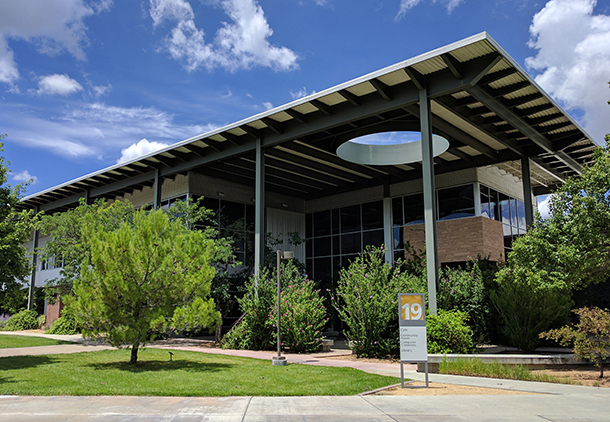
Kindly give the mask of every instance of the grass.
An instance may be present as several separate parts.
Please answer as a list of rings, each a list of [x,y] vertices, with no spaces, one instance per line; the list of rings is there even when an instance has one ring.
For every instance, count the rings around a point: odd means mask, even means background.
[[[575,382],[567,377],[559,377],[541,373],[532,373],[525,365],[511,365],[498,363],[494,362],[488,363],[483,362],[479,359],[459,359],[455,361],[448,361],[444,359],[439,366],[440,373],[445,374],[472,376],[495,378],[556,383],[569,384],[575,384]]]
[[[65,344],[75,344],[68,342],[47,338],[39,337],[32,337],[16,335],[6,335],[0,334],[0,349],[9,348],[29,347],[40,346],[58,345]]]
[[[130,350],[111,350],[59,355],[29,356],[0,358],[0,395],[14,394],[23,395],[122,395],[145,396],[283,396],[326,395],[352,395],[397,383],[397,378],[370,374],[350,368],[340,368],[293,364],[286,366],[272,366],[272,361],[174,350],[173,362],[169,361],[168,350],[148,348],[139,352],[139,363],[133,366],[128,363]]]

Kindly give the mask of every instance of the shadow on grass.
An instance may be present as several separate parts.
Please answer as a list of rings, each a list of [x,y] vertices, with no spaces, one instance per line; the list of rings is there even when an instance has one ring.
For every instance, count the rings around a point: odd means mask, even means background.
[[[44,365],[52,364],[57,362],[57,359],[47,355],[42,355],[38,356],[16,356],[6,357],[0,358],[0,371],[5,370],[10,370],[32,368],[39,366]]]
[[[114,369],[133,373],[156,372],[182,370],[188,372],[216,372],[231,369],[237,365],[232,364],[214,363],[197,362],[185,360],[166,361],[154,360],[143,360],[133,365],[126,361],[115,362],[95,363],[87,364],[91,367],[97,370],[105,370]]]

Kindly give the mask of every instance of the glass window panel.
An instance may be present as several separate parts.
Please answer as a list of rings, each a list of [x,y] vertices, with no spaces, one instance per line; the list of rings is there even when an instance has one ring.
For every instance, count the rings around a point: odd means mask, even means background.
[[[418,194],[410,195],[404,197],[404,224],[417,224],[424,223],[424,207],[423,192]]]
[[[244,204],[237,203],[229,201],[220,200],[220,222],[222,227],[227,227],[234,224],[240,220],[242,220],[242,230],[243,228],[243,220],[245,217],[245,211]]]
[[[336,281],[340,279],[339,274],[341,267],[341,256],[337,256],[332,258],[332,266],[333,264],[332,272],[332,277],[336,285]]]
[[[341,260],[342,269],[343,268],[347,268],[358,256],[358,254],[353,254],[349,255],[342,255]]]
[[[255,223],[255,209],[254,205],[248,204],[246,204],[246,224],[247,230],[254,231]]]
[[[517,218],[517,214],[516,199],[512,198],[510,200],[510,209],[511,223],[510,223],[512,226],[517,227],[518,225]]]
[[[313,276],[313,259],[306,259],[306,271],[308,276],[311,277]]]
[[[329,281],[331,277],[332,271],[332,262],[330,257],[326,258],[314,258],[314,270],[313,275],[314,273],[313,279],[316,281]]]
[[[474,201],[473,186],[471,183],[470,185],[453,188],[443,189],[438,191],[438,200],[439,220],[446,220],[474,216]]]
[[[375,246],[380,247],[384,242],[384,233],[383,229],[379,230],[376,230],[363,232],[363,250],[365,250],[367,246],[372,245],[370,246]]]
[[[341,248],[342,254],[360,253],[362,251],[361,242],[361,232],[356,233],[341,235]]]
[[[511,227],[511,226],[507,224],[503,224],[503,232],[504,236],[510,236],[512,234]]]
[[[203,207],[207,209],[211,210],[214,212],[214,216],[212,218],[213,224],[216,225],[218,224],[219,208],[219,200],[214,198],[205,197],[202,202]]]
[[[393,230],[393,249],[397,251],[400,250],[401,252],[404,248],[404,228],[402,227],[394,227]]]
[[[310,238],[306,240],[306,258],[313,257],[313,239]]]
[[[516,200],[517,207],[517,211],[518,227],[521,229],[525,229],[526,227],[525,209],[525,205],[523,201]]]
[[[330,211],[324,211],[320,212],[313,213],[313,237],[331,235],[331,219],[330,221],[331,216]]]
[[[401,226],[404,224],[403,221],[403,210],[402,197],[397,197],[399,198],[393,198],[392,201],[393,224],[395,226]]]
[[[309,213],[311,214],[306,214],[306,219],[305,217],[306,223],[306,232],[305,236],[308,238],[314,237],[313,236],[313,214]]]
[[[371,203],[362,204],[362,230],[379,229],[379,228],[383,229],[383,201],[369,202]]]
[[[353,205],[355,206],[345,207],[341,208],[341,233],[348,233],[362,230],[361,229],[360,205]]]
[[[403,260],[405,259],[405,255],[403,251],[395,251],[394,254],[394,261]]]
[[[490,206],[490,202],[489,188],[485,186],[481,185],[480,188],[481,210],[481,216],[483,216],[489,218],[493,218],[491,213]]]
[[[314,256],[317,257],[323,256],[327,256],[331,255],[331,236],[323,237],[314,238],[314,244],[313,248]]]
[[[340,247],[341,247],[340,240],[340,236],[336,235],[337,236],[332,236],[332,247],[333,255],[339,255],[341,254]]]
[[[500,221],[504,224],[510,224],[510,215],[509,198],[508,196],[501,193],[500,192],[498,196],[499,198],[499,203],[500,213],[499,215],[501,216]]]
[[[332,215],[332,233],[335,234],[339,234],[340,232],[340,211],[337,207],[337,209],[334,209],[331,211]]]

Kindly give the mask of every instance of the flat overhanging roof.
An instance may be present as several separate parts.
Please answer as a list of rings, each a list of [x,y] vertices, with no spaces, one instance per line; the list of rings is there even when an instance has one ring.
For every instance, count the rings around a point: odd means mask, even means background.
[[[21,207],[45,210],[60,210],[74,205],[86,192],[89,198],[118,196],[152,185],[157,171],[162,178],[192,171],[245,184],[255,184],[255,143],[260,139],[265,152],[266,189],[301,198],[313,199],[366,187],[421,178],[421,164],[370,166],[349,163],[336,156],[337,146],[359,136],[381,132],[419,130],[419,90],[425,86],[430,96],[433,132],[449,140],[449,150],[435,158],[435,175],[469,168],[494,165],[521,178],[520,159],[526,155],[532,160],[531,177],[535,193],[546,193],[569,177],[580,173],[581,166],[590,162],[596,145],[588,134],[556,103],[534,81],[486,32],[471,37],[221,128],[177,143],[151,154],[101,170],[24,198]]]

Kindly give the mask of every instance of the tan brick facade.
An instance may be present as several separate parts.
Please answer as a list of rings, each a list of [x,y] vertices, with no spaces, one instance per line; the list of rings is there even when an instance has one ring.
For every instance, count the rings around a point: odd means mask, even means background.
[[[63,310],[64,306],[63,301],[62,303],[59,299],[55,304],[51,305],[52,304],[47,304],[46,311],[46,316],[45,327],[50,328],[53,324],[61,315],[61,311]]]
[[[485,217],[471,217],[437,222],[438,254],[440,263],[461,262],[476,258],[477,256],[486,257],[493,261],[504,261],[504,241],[502,223]],[[404,238],[417,250],[425,250],[425,233],[423,224],[404,226]]]

